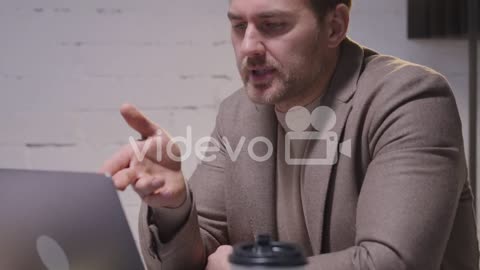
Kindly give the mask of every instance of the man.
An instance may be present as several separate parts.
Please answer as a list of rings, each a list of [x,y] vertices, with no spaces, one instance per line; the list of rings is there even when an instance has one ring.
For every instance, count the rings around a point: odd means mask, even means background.
[[[112,175],[116,188],[123,189],[131,184],[144,201],[139,219],[142,250],[149,269],[228,269],[228,256],[234,244],[252,240],[257,233],[268,233],[278,240],[294,242],[301,246],[309,257],[309,269],[337,270],[358,269],[478,269],[478,248],[471,192],[467,179],[460,120],[452,93],[445,78],[430,69],[378,54],[345,38],[349,22],[350,0],[231,0],[228,15],[232,27],[231,36],[239,71],[245,86],[221,103],[212,137],[217,141],[218,151],[213,159],[201,163],[186,186],[177,156],[181,154],[177,146],[169,143],[168,134],[146,118],[132,105],[124,105],[120,110],[128,124],[143,136],[136,147],[147,150],[145,160],[136,159],[132,145],[127,145],[105,163],[102,170]],[[306,131],[333,132],[337,142],[350,141],[352,150],[345,154],[339,153],[340,145],[334,142],[336,156],[331,160],[328,141],[314,140],[286,143],[295,125],[304,121],[298,115],[319,113],[318,108],[331,108],[335,121],[313,119]],[[272,143],[255,143],[250,149],[242,148],[237,156],[231,154],[231,146],[265,137]],[[301,164],[288,163],[285,152],[308,162]],[[173,152],[158,159],[158,148],[161,153]],[[314,163],[307,160],[332,162]]]

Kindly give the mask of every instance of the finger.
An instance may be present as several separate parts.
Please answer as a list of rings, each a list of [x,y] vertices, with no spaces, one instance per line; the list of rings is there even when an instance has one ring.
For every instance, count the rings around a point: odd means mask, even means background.
[[[141,198],[143,198],[149,195],[152,195],[158,189],[164,186],[165,182],[164,180],[150,175],[142,177],[135,182],[133,186],[134,190],[138,193]]]
[[[119,171],[115,174],[112,177],[114,184],[116,188],[123,191],[124,190],[128,187],[128,185],[132,184],[138,179],[138,175],[135,169],[133,168],[127,168]]]
[[[150,120],[134,106],[130,104],[123,104],[120,109],[121,114],[130,127],[134,129],[139,132],[143,139],[153,136],[157,134],[157,130],[159,130],[159,126]]]
[[[221,246],[216,250],[221,253],[229,254],[233,252],[233,247],[229,245],[223,245]]]
[[[133,148],[129,145],[125,145],[110,158],[104,162],[104,163],[100,170],[101,173],[110,175],[111,176],[115,174],[119,171],[128,167],[131,161],[131,159],[133,152]]]
[[[167,188],[167,184],[165,181],[158,179],[154,179],[151,185],[158,186],[158,188],[153,189],[153,192],[148,194],[143,197],[143,200],[146,204],[151,205],[168,205],[172,200],[173,195],[169,192],[166,192]]]
[[[139,141],[130,140],[130,144],[132,148],[135,157],[131,159],[137,162],[145,163],[147,159],[157,163],[159,158],[160,160],[162,156],[158,149],[158,145],[162,143],[162,138],[158,136],[150,137],[145,140]]]
[[[230,269],[230,265],[228,259],[228,255],[232,252],[227,252],[230,250],[231,246],[220,246],[215,252],[208,257],[207,261],[207,265],[205,269],[206,270],[226,270]]]

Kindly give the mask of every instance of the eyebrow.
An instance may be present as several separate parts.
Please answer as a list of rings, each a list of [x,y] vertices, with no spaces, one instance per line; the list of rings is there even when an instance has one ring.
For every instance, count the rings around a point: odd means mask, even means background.
[[[274,10],[272,11],[261,12],[254,15],[256,17],[264,19],[268,18],[279,17],[290,17],[292,13],[285,11],[278,10]],[[230,20],[241,20],[242,18],[243,17],[239,15],[229,11],[227,14],[227,15]]]
[[[234,13],[229,11],[227,14],[227,17],[231,20],[240,20],[241,18],[242,17]]]

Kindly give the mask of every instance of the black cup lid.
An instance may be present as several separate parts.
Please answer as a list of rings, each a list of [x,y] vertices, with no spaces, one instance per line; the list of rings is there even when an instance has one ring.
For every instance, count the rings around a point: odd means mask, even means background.
[[[229,257],[230,262],[233,264],[245,266],[299,266],[306,265],[307,263],[306,259],[301,249],[297,246],[293,244],[281,242],[272,241],[270,235],[258,235],[256,239],[255,243],[247,243],[235,245],[233,253]]]

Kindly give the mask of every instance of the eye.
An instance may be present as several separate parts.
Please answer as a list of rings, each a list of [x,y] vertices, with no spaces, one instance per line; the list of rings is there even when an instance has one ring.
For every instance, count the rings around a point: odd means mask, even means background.
[[[242,22],[240,23],[236,23],[232,24],[232,28],[238,31],[244,31],[247,27],[247,23]]]
[[[280,31],[285,28],[286,24],[287,23],[281,22],[266,22],[263,24],[263,28],[267,31]]]

